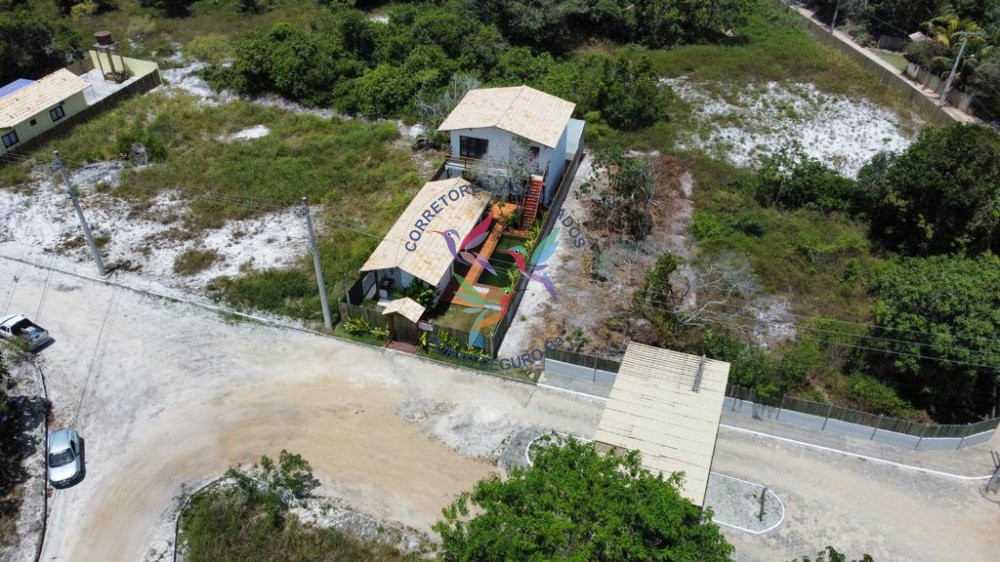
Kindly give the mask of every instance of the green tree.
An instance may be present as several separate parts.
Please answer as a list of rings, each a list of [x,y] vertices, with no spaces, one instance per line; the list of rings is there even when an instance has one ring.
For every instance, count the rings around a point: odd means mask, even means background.
[[[159,10],[165,17],[185,17],[190,15],[190,7],[195,0],[140,0],[140,5],[153,8]]]
[[[1000,369],[1000,341],[996,337],[1000,329],[1000,259],[989,252],[976,258],[941,256],[903,259],[891,262],[873,277],[871,291],[876,301],[873,311],[873,331],[869,346],[880,350],[867,353],[865,360],[869,371],[895,383],[905,398],[928,410],[940,421],[966,421],[978,415],[995,415]]]
[[[65,64],[65,54],[74,51],[78,40],[63,22],[52,23],[22,6],[6,11],[0,9],[0,84],[5,84],[18,78],[39,78]]]
[[[874,202],[871,218],[871,235],[887,247],[911,255],[928,255],[959,251],[981,252],[987,250],[1000,251],[1000,135],[986,127],[957,125],[924,130],[916,142],[886,165],[884,161],[878,163],[882,170],[863,169],[864,182],[860,187]]]
[[[672,89],[660,82],[659,77],[648,57],[644,55],[634,58],[622,53],[613,60],[604,58],[601,79],[599,83],[596,107],[590,108],[601,112],[606,122],[614,127],[625,130],[633,130],[649,126],[658,121],[667,118],[667,108],[673,97]]]
[[[767,206],[778,206],[790,209],[804,208],[827,212],[854,212],[863,208],[856,182],[840,175],[818,160],[806,155],[800,143],[794,143],[780,149],[774,154],[761,156],[756,176],[749,182],[755,198],[761,204]]]
[[[443,511],[445,517],[432,528],[442,536],[441,556],[444,561],[575,560],[624,562],[654,560],[728,561],[732,549],[711,519],[710,510],[702,511],[680,495],[678,490],[682,477],[677,473],[665,478],[642,467],[639,453],[633,451],[623,456],[599,454],[593,445],[570,440],[564,447],[545,447],[536,454],[533,467],[513,469],[508,479],[493,478],[480,481],[471,492],[464,493]]]
[[[608,188],[600,192],[600,203],[606,214],[605,219],[609,228],[637,240],[643,240],[652,229],[652,218],[650,212],[650,202],[656,188],[657,174],[650,160],[643,157],[630,155],[620,149],[609,149],[598,152],[595,156],[593,166],[592,181],[606,180]]]

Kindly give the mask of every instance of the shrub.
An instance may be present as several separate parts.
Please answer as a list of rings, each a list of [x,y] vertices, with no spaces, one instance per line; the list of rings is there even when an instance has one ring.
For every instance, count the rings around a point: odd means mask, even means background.
[[[207,269],[220,259],[220,254],[214,250],[205,250],[194,248],[189,248],[177,256],[174,262],[173,271],[178,274],[187,276],[199,273]]]
[[[842,176],[819,161],[805,154],[800,144],[794,143],[782,148],[773,154],[760,157],[756,178],[748,182],[755,198],[761,205],[782,207],[789,209],[803,208],[825,212],[856,212],[862,209],[860,193],[855,182]]]
[[[895,417],[912,417],[914,412],[911,406],[896,393],[895,389],[873,377],[855,372],[848,379],[850,397],[859,408],[867,412]]]
[[[360,335],[371,332],[372,328],[370,324],[362,317],[353,317],[348,319],[344,323],[344,328],[350,335]]]

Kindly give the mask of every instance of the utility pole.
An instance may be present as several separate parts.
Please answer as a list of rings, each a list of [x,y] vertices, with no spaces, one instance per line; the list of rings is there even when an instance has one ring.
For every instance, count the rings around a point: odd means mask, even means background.
[[[325,283],[321,267],[317,244],[314,232],[309,208],[307,198],[303,196],[301,213],[305,217],[311,251],[313,259],[316,278],[318,286],[325,327],[328,330],[332,330],[332,320],[325,288]]]
[[[838,0],[835,6],[835,8],[831,22],[830,27],[830,32],[833,33],[835,29],[835,25],[839,12],[841,5],[842,0]]]
[[[947,102],[947,97],[950,92],[954,77],[957,71],[967,45],[968,40],[970,36],[981,36],[982,32],[960,32],[963,38],[960,49],[947,80],[941,93],[938,105],[942,108]]]
[[[78,200],[76,192],[71,183],[67,172],[61,160],[59,150],[54,151],[55,160],[55,164],[62,176],[66,185],[67,194],[68,194],[74,207],[83,231],[86,242],[89,248],[97,267],[99,275],[103,277],[107,275],[106,269],[98,247],[94,239]]]

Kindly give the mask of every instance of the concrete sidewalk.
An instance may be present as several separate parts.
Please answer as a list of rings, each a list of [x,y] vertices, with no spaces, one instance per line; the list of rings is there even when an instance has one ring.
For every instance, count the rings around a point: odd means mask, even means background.
[[[839,42],[870,61],[893,74],[901,77],[901,81],[906,83],[913,89],[936,104],[941,100],[938,93],[920,84],[910,80],[900,73],[898,69],[870,50],[857,44],[849,35],[840,31],[834,30],[832,36]],[[818,30],[824,30],[829,35],[829,23],[822,22],[815,18],[811,11],[797,3],[789,2],[789,7],[805,18],[813,26],[810,30],[815,36]],[[978,119],[950,105],[945,105],[939,109],[956,121],[962,123],[976,123]]]
[[[964,477],[985,477],[993,473],[994,467],[990,454],[990,450],[1000,450],[1000,432],[994,434],[991,442],[955,450],[913,450],[886,444],[803,428],[772,420],[756,419],[746,415],[725,410],[722,415],[722,424],[734,428],[753,431],[784,439],[801,442],[808,446],[822,447],[886,461]],[[720,431],[728,431],[724,426]]]

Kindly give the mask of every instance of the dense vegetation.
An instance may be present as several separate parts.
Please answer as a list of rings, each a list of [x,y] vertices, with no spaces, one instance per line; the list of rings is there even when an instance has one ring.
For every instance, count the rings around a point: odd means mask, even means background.
[[[531,468],[514,468],[506,480],[496,477],[478,482],[471,492],[464,493],[444,511],[445,518],[433,527],[441,536],[441,559],[445,561],[568,560],[614,561],[675,560],[727,561],[732,550],[711,518],[710,510],[704,513],[678,492],[681,475],[654,475],[642,466],[639,452],[633,451],[624,456],[599,454],[593,445],[570,440],[565,446],[552,446],[539,449]]]
[[[191,562],[242,562],[247,560],[296,561],[394,562],[418,559],[399,552],[391,546],[377,542],[360,540],[344,532],[305,524],[290,510],[294,502],[307,496],[317,483],[312,476],[311,467],[301,456],[282,451],[277,463],[265,456],[251,469],[231,468],[226,474],[231,484],[212,488],[194,495],[181,516],[181,537]]]
[[[983,127],[956,125],[927,131],[904,153],[876,155],[855,181],[840,176],[792,147],[764,158],[754,172],[736,171],[696,162],[705,190],[691,229],[702,250],[701,268],[717,272],[717,283],[705,283],[699,300],[719,303],[694,317],[683,308],[670,280],[683,262],[674,256],[662,256],[637,299],[636,311],[652,321],[664,342],[732,361],[732,381],[754,387],[762,394],[799,393],[820,401],[832,397],[869,411],[904,417],[926,412],[939,421],[963,421],[996,414],[1000,357],[994,335],[1000,326],[997,245],[1000,236],[995,209],[1000,197],[998,134]],[[797,296],[810,313],[795,322],[796,337],[765,352],[745,336],[756,327],[756,319],[746,311],[759,307],[759,293]],[[740,293],[739,265],[719,260],[734,253],[747,259],[758,284]],[[818,300],[802,302],[807,295]]]
[[[906,58],[944,77],[950,72],[961,45],[965,33],[971,33],[961,66],[957,77],[956,85],[976,97],[979,102],[974,108],[986,119],[1000,120],[1000,20],[1000,0],[811,0],[810,4],[817,8],[822,17],[832,18],[835,7],[839,5],[838,24],[845,23],[854,36],[864,43],[876,44],[880,36],[905,37],[917,31],[923,32],[931,40],[911,43],[906,50]]]
[[[467,75],[489,85],[518,85],[524,83],[577,102],[577,114],[622,130],[646,127],[665,117],[670,98],[668,88],[661,85],[649,59],[641,54],[622,54],[613,59],[596,55],[554,58],[549,52],[537,52],[516,42],[518,34],[507,28],[512,44],[496,26],[481,22],[474,4],[456,1],[441,4],[417,3],[389,7],[387,23],[373,22],[358,10],[334,7],[317,15],[308,27],[279,22],[266,32],[255,32],[235,42],[232,65],[216,65],[209,73],[214,83],[249,95],[272,92],[312,105],[332,106],[345,113],[359,113],[370,117],[417,116],[417,105],[437,101],[456,75]],[[563,14],[559,27],[563,29],[570,15]]]

